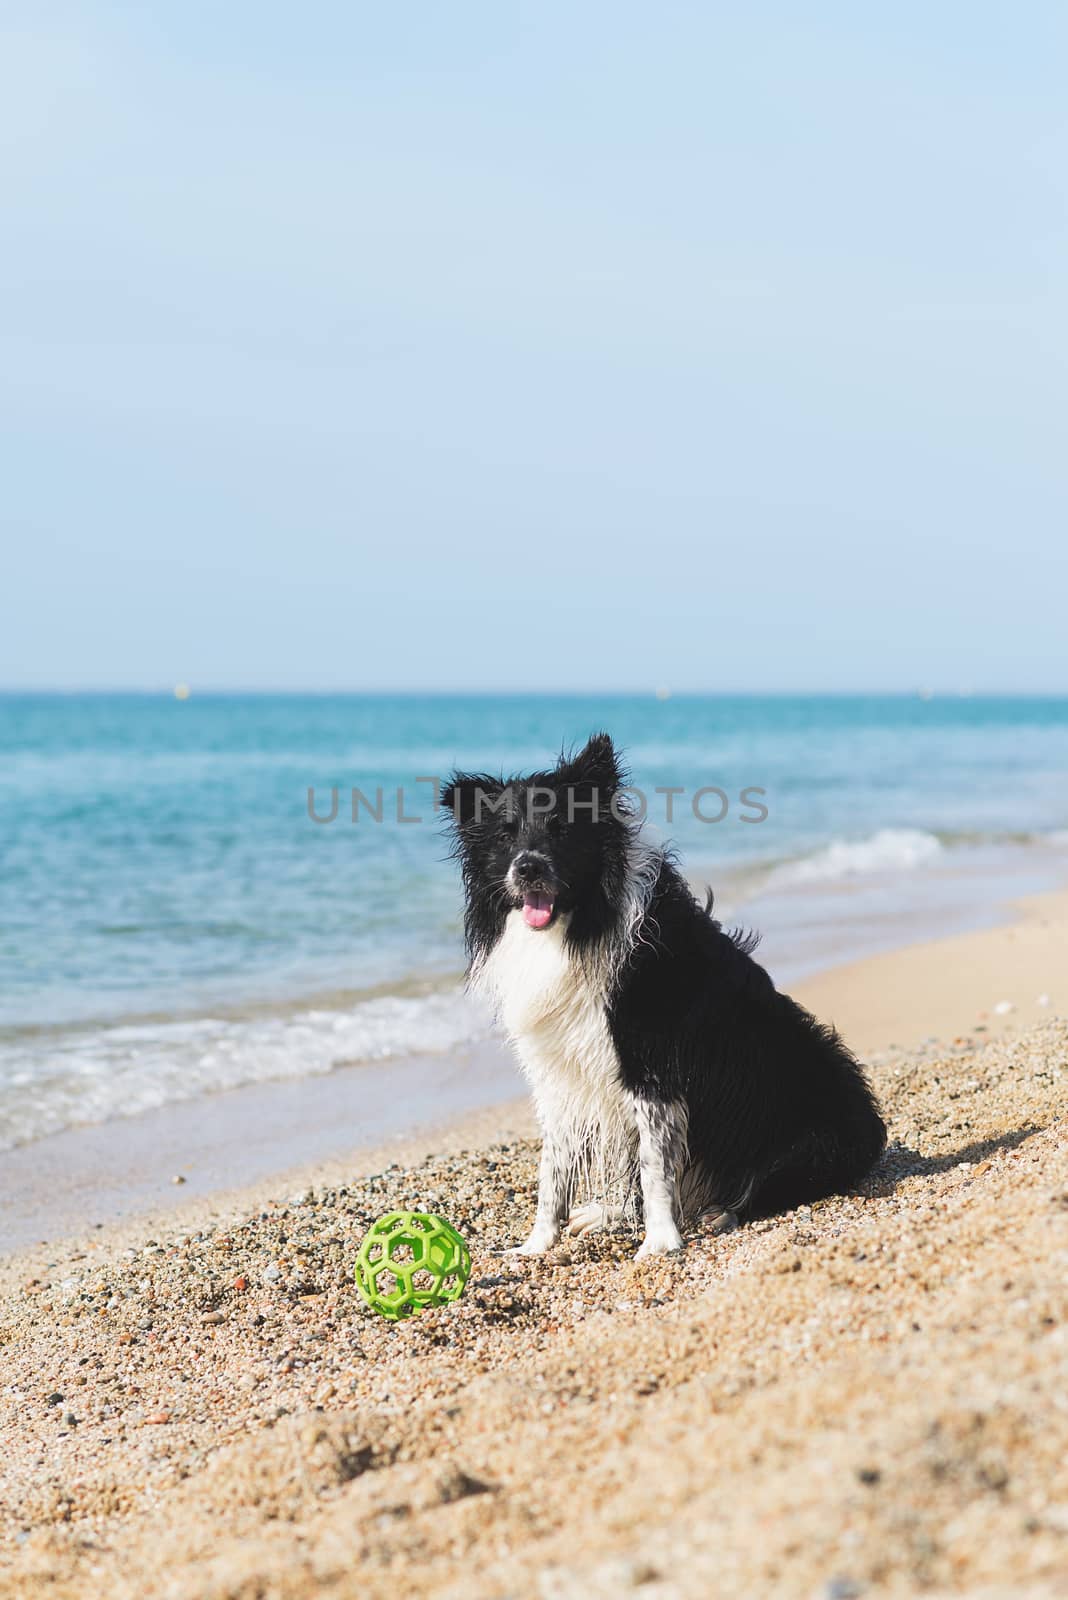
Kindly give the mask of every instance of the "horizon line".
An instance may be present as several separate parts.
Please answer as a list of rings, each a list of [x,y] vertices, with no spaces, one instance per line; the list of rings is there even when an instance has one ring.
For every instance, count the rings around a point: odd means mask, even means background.
[[[1068,699],[1068,689],[1003,688],[972,685],[949,687],[934,685],[852,688],[831,688],[815,686],[800,688],[754,688],[724,687],[710,688],[624,687],[538,688],[524,687],[487,689],[468,686],[364,687],[357,686],[315,687],[208,685],[202,688],[181,684],[152,686],[104,685],[0,685],[0,699],[27,696],[66,698],[78,696],[102,698],[123,696],[146,699],[171,699],[183,704],[195,699],[248,698],[442,698],[458,696],[489,700],[516,698],[641,698],[666,703],[674,699],[761,698],[793,699],[810,698],[885,698],[929,700],[1008,699]]]

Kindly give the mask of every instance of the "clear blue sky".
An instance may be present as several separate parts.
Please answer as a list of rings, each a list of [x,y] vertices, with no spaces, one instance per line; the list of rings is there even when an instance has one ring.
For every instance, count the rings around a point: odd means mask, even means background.
[[[0,685],[376,687],[977,688],[1068,690],[1068,205],[1068,9],[1059,4],[573,4],[151,3],[6,3],[0,22]]]

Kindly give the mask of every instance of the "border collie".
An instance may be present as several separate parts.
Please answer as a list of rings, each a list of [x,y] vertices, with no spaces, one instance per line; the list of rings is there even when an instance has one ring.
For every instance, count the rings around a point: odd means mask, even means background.
[[[839,1037],[776,987],[750,954],[755,941],[724,929],[694,898],[667,851],[643,840],[610,737],[597,733],[581,752],[548,771],[510,780],[456,772],[442,791],[466,890],[465,927],[470,984],[490,1000],[530,1082],[543,1138],[535,1225],[519,1253],[539,1254],[556,1243],[564,1229],[574,1235],[643,1218],[642,1256],[679,1250],[684,1226],[704,1217],[714,1231],[853,1187],[871,1169],[885,1146],[886,1131],[861,1068]]]

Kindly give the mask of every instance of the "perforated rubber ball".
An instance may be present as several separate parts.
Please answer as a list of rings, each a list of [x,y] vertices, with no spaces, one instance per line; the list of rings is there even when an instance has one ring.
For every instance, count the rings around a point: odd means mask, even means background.
[[[471,1269],[470,1253],[462,1237],[448,1222],[433,1214],[397,1210],[378,1219],[368,1231],[357,1253],[354,1272],[356,1286],[365,1303],[390,1321],[398,1320],[430,1307],[453,1302],[461,1296]]]

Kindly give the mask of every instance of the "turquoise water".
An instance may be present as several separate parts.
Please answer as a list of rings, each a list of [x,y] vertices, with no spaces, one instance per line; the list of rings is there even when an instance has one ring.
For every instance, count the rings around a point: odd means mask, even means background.
[[[450,1046],[485,1029],[485,1019],[456,992],[461,960],[459,892],[425,782],[457,765],[518,771],[545,764],[560,747],[606,726],[623,746],[657,832],[677,841],[687,867],[716,884],[729,911],[759,908],[788,970],[804,970],[832,932],[938,902],[949,920],[973,920],[998,881],[1037,887],[1059,872],[1068,835],[1068,700],[791,697],[404,697],[400,696],[0,696],[0,1145],[257,1078],[328,1070],[342,1062]],[[714,785],[726,793],[727,813],[719,823],[698,821],[690,805],[694,790]],[[373,801],[382,788],[383,822],[350,820],[354,785]],[[746,822],[741,790],[762,789],[766,820]],[[340,791],[337,820],[317,825],[308,815],[309,787],[320,815],[329,814],[333,785]],[[658,786],[683,786],[670,825]],[[397,788],[417,822],[397,821]],[[701,800],[706,817],[724,809],[714,794]]]

